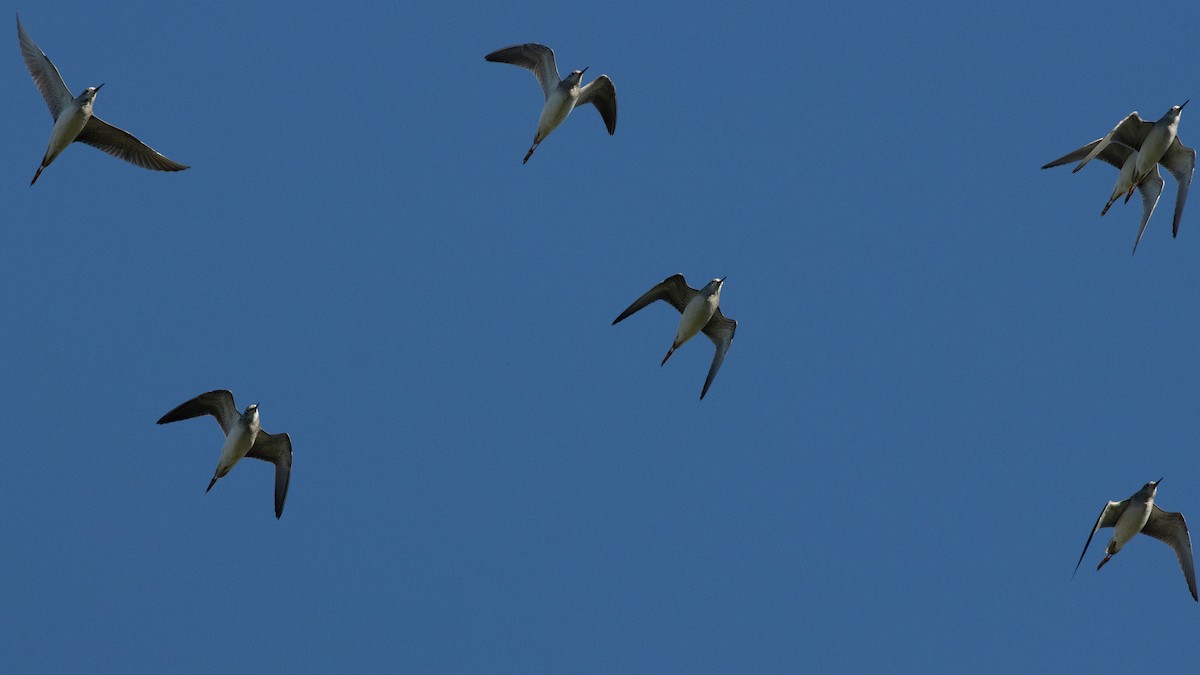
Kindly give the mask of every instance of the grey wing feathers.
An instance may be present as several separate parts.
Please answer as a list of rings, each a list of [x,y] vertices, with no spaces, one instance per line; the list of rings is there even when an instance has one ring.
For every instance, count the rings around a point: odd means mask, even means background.
[[[129,133],[105,122],[96,116],[92,116],[77,137],[76,140],[97,148],[111,155],[146,169],[162,171],[179,171],[190,167],[173,161],[154,150]]]
[[[690,300],[697,294],[696,290],[688,286],[682,274],[675,274],[661,282],[648,291],[635,301],[618,316],[612,323],[613,326],[648,305],[658,300],[665,300],[678,311],[682,313]]]
[[[198,396],[181,404],[164,415],[157,421],[159,425],[211,414],[217,421],[226,435],[240,417],[235,405],[232,393],[227,390],[214,390]]]
[[[1133,249],[1134,254],[1151,216],[1161,195],[1164,183],[1156,165],[1149,175],[1137,186],[1142,198],[1143,208],[1143,215]],[[1113,143],[1114,148],[1119,144]]]
[[[614,134],[617,118],[617,103],[615,87],[611,80],[607,76],[602,74],[595,80],[580,89],[579,97],[576,103],[576,107],[591,103],[596,107],[605,123],[610,136]]]
[[[63,108],[74,99],[54,65],[24,30],[22,23],[17,14],[17,26],[20,48],[24,62],[55,120]]]
[[[1106,504],[1097,520],[1095,525],[1088,538],[1075,569],[1077,571],[1095,533],[1102,528],[1115,526],[1120,515],[1129,504],[1129,498],[1120,502],[1114,502],[1110,501]]]
[[[1128,157],[1134,150],[1123,143],[1116,141],[1108,144],[1097,153],[1096,157],[1120,170]],[[1043,169],[1055,167],[1079,160],[1088,155],[1104,139],[1098,139],[1041,167]]]
[[[273,435],[260,430],[256,437],[255,442],[247,454],[250,457],[270,462],[275,465],[275,513],[278,520],[281,516],[288,490],[292,460],[292,448],[289,434],[284,433]]]
[[[1139,151],[1142,144],[1154,126],[1155,122],[1142,119],[1135,110],[1129,115],[1110,133],[1112,141],[1120,142]]]
[[[1043,169],[1051,168],[1077,161],[1088,155],[1092,149],[1096,147],[1103,139],[1098,139],[1086,145],[1046,164],[1041,167]]]
[[[1154,505],[1150,516],[1141,532],[1167,544],[1174,550],[1188,585],[1189,590],[1194,600],[1200,602],[1197,591],[1191,543],[1185,520],[1181,513],[1173,512],[1167,512]]]
[[[1183,146],[1177,136],[1160,161],[1178,182],[1176,204],[1173,223],[1173,236],[1177,235],[1183,210],[1194,169],[1196,158],[1196,153],[1194,149]]]
[[[737,326],[737,321],[726,318],[718,307],[713,316],[703,329],[703,333],[714,343],[715,351],[713,360],[700,396],[702,401],[721,365],[731,345]]]
[[[558,85],[561,79],[556,64],[553,50],[547,46],[535,43],[527,43],[500,49],[486,55],[485,60],[492,62],[508,63],[528,69],[533,72],[544,92],[544,96],[548,99],[551,93]]]
[[[1120,142],[1134,149],[1139,150],[1149,132],[1153,127],[1155,123],[1142,120],[1136,111],[1120,121],[1107,135],[1100,139],[1092,149],[1072,171],[1077,172],[1089,161],[1100,153],[1110,143],[1114,141]]]

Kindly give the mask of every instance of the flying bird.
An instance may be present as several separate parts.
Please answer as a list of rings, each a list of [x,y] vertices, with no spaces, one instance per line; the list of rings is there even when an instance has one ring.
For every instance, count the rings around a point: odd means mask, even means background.
[[[217,467],[206,491],[210,490],[219,478],[224,477],[240,459],[247,456],[273,463],[275,467],[275,512],[277,519],[281,516],[288,490],[292,460],[292,449],[289,435],[285,433],[271,435],[261,429],[258,404],[249,405],[243,413],[238,412],[231,392],[227,390],[215,390],[200,395],[178,406],[161,417],[157,423],[164,424],[211,414],[217,420],[226,436]]]
[[[542,87],[546,100],[540,115],[534,141],[523,160],[525,164],[542,141],[563,122],[573,109],[591,103],[599,112],[611,136],[615,133],[617,114],[617,104],[614,84],[604,73],[584,87],[579,85],[586,68],[573,71],[560,80],[553,50],[546,46],[534,43],[527,43],[497,50],[485,56],[486,61],[512,64],[531,70]]]
[[[1106,550],[1106,556],[1097,567],[1098,571],[1139,532],[1152,537],[1167,544],[1174,550],[1194,601],[1199,601],[1197,589],[1190,538],[1184,517],[1181,513],[1166,512],[1154,503],[1157,488],[1161,482],[1162,478],[1146,483],[1140,490],[1129,498],[1120,502],[1109,501],[1103,509],[1086,543],[1075,569],[1076,573],[1092,538],[1099,529],[1111,527],[1115,530]]]
[[[1136,111],[1125,117],[1105,136],[1085,146],[1091,148],[1072,172],[1077,172],[1092,159],[1100,155],[1110,143],[1119,142],[1138,152],[1138,158],[1126,196],[1126,202],[1136,187],[1149,177],[1156,164],[1161,163],[1176,180],[1178,184],[1176,203],[1173,222],[1173,236],[1177,236],[1181,218],[1196,160],[1196,150],[1183,146],[1178,137],[1178,127],[1182,109],[1189,101],[1171,108],[1158,120],[1154,122],[1142,119]]]
[[[1123,143],[1113,140],[1095,155],[1103,161],[1119,169],[1119,176],[1108,201],[1101,212],[1102,217],[1120,196],[1127,193],[1131,187],[1138,160],[1139,153]],[[1164,183],[1155,164],[1149,175],[1136,187],[1142,195],[1143,215],[1133,249],[1134,253],[1159,199]],[[1079,160],[1094,149],[1102,140],[1097,140],[1043,166],[1043,170]]]
[[[703,400],[726,355],[736,332],[737,321],[725,317],[719,308],[720,294],[725,278],[713,279],[699,291],[688,286],[682,274],[675,274],[655,286],[626,308],[611,324],[615,325],[658,299],[665,301],[682,314],[673,343],[660,365],[664,365],[674,351],[701,331],[715,344],[715,354],[700,396]]]
[[[162,171],[179,171],[190,167],[172,161],[154,150],[129,133],[107,123],[93,114],[94,100],[103,83],[95,87],[88,87],[77,97],[72,96],[55,66],[26,33],[18,15],[17,26],[20,49],[25,64],[44,99],[54,119],[54,124],[46,152],[31,182],[31,187],[42,173],[70,143],[77,141],[91,145],[107,153],[143,168]]]

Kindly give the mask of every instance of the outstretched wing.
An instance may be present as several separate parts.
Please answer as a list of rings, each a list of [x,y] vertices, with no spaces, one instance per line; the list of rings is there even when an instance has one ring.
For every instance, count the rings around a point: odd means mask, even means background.
[[[618,316],[612,323],[613,326],[648,305],[658,300],[665,300],[678,311],[682,313],[690,300],[699,292],[688,286],[682,274],[675,274],[661,282],[648,291],[635,301]]]
[[[86,124],[75,140],[88,144],[116,157],[146,169],[162,171],[180,171],[190,167],[173,161],[149,147],[131,134],[108,123],[93,115]]]
[[[1156,165],[1149,175],[1137,186],[1142,198],[1143,208],[1143,216],[1133,249],[1134,254],[1149,220],[1161,195],[1164,183]],[[1109,146],[1117,148],[1119,144],[1115,143]]]
[[[1194,169],[1196,158],[1196,153],[1195,149],[1184,147],[1176,137],[1160,161],[1178,182],[1177,196],[1173,224],[1173,236],[1177,235],[1183,210]]]
[[[63,108],[74,100],[55,66],[24,30],[18,14],[17,19],[17,27],[21,54],[25,64],[44,99],[55,121]]]
[[[1128,505],[1130,500],[1127,499],[1120,502],[1109,501],[1103,509],[1093,529],[1088,538],[1075,570],[1076,573],[1080,565],[1092,538],[1099,529],[1106,527],[1114,527],[1120,515]]]
[[[614,135],[617,117],[617,104],[615,86],[607,75],[602,74],[598,78],[581,88],[576,104],[577,107],[590,103],[596,107],[604,121],[610,135]]]
[[[275,484],[275,512],[277,519],[281,517],[288,490],[292,460],[292,448],[289,434],[284,433],[273,435],[260,430],[254,444],[249,451],[246,456],[274,463],[276,475]]]
[[[526,43],[497,50],[485,56],[485,61],[507,63],[531,70],[537,79],[547,99],[561,81],[556,64],[553,50],[547,46],[535,43]]]
[[[215,390],[200,395],[181,404],[161,417],[156,423],[164,424],[211,414],[217,421],[227,436],[240,417],[235,405],[232,393],[227,390]]]
[[[1181,513],[1173,512],[1167,512],[1154,505],[1149,518],[1141,532],[1167,544],[1174,550],[1194,601],[1200,602],[1198,596],[1190,538],[1185,520]]]
[[[1114,141],[1120,142],[1136,150],[1140,150],[1142,144],[1155,123],[1141,119],[1135,110],[1123,119],[1104,137],[1100,139],[1098,143],[1071,172],[1077,172],[1089,161],[1096,156],[1110,143]]]
[[[721,365],[729,349],[737,327],[737,321],[726,318],[718,307],[713,316],[703,329],[703,333],[715,344],[715,354],[700,397],[701,401],[707,392]]]

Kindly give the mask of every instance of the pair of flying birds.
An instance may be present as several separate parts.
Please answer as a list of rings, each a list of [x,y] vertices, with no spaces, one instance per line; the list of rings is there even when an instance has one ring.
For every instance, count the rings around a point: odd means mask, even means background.
[[[615,87],[607,75],[602,75],[584,87],[579,85],[586,69],[573,71],[564,78],[560,78],[553,49],[533,42],[497,50],[485,56],[486,61],[514,64],[532,71],[543,90],[545,99],[533,142],[522,162],[527,162],[541,142],[576,108],[591,103],[599,112],[611,136],[615,133],[617,106]],[[682,314],[673,343],[660,365],[664,365],[676,349],[701,331],[714,343],[715,353],[700,398],[704,398],[731,344],[738,322],[724,317],[719,308],[720,291],[725,279],[714,279],[699,290],[689,287],[682,274],[676,274],[656,285],[632,304],[613,321],[613,326],[656,300],[664,300]]]
[[[42,172],[73,142],[82,142],[143,168],[162,171],[179,171],[189,168],[162,155],[131,134],[96,117],[93,111],[95,98],[103,83],[95,87],[87,87],[79,96],[73,96],[53,63],[25,31],[18,14],[17,29],[22,58],[44,99],[54,120],[54,124],[47,149],[31,183],[35,184]],[[514,64],[531,70],[541,86],[546,100],[540,116],[534,140],[523,161],[527,162],[541,142],[578,106],[593,104],[600,113],[610,135],[615,133],[617,107],[615,86],[605,74],[585,86],[580,86],[585,69],[573,71],[560,80],[552,48],[530,42],[495,51],[485,57],[488,61]]]
[[[215,390],[203,394],[181,404],[160,418],[158,425],[209,415],[217,420],[226,437],[217,466],[206,492],[244,457],[251,457],[275,464],[275,515],[281,517],[289,486],[293,455],[290,436],[286,433],[270,434],[261,429],[258,404],[252,404],[241,413],[237,411],[232,393],[227,390]],[[723,316],[719,308],[719,298],[724,279],[714,279],[700,290],[689,288],[681,274],[676,274],[658,284],[635,301],[613,321],[614,325],[657,300],[664,300],[683,314],[675,338],[662,364],[683,344],[701,331],[714,342],[716,352],[701,394],[703,399],[724,359],[733,338],[737,322]]]
[[[1134,254],[1162,192],[1164,182],[1156,166],[1161,163],[1176,180],[1178,184],[1173,224],[1173,236],[1177,236],[1181,218],[1196,160],[1196,151],[1183,145],[1178,138],[1178,127],[1182,110],[1188,101],[1180,105],[1171,107],[1157,122],[1144,121],[1136,111],[1124,118],[1106,135],[1043,166],[1043,170],[1079,160],[1072,173],[1077,172],[1093,158],[1097,158],[1119,169],[1119,176],[1108,201],[1101,212],[1103,216],[1120,196],[1124,195],[1127,203],[1135,189],[1142,193],[1143,215],[1133,249]]]

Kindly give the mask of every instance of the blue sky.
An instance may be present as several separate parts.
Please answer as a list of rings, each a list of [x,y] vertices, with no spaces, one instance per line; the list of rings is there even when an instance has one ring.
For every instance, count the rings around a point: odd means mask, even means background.
[[[602,5],[405,3],[399,7],[294,3],[285,10],[201,3],[10,5],[74,91],[104,82],[96,113],[192,169],[178,174],[148,172],[76,143],[29,187],[52,125],[8,28],[4,227],[0,231],[0,345],[7,356],[0,396],[7,463],[0,475],[3,616],[0,659],[15,671],[361,671],[470,672],[1127,671],[1150,660],[1167,673],[1194,667],[1199,614],[1168,547],[1139,537],[1100,572],[1101,534],[1073,580],[1070,573],[1101,506],[1165,475],[1158,503],[1200,524],[1198,255],[1200,203],[1188,206],[1177,240],[1169,236],[1176,184],[1170,178],[1136,256],[1129,256],[1141,213],[1135,199],[1099,216],[1117,172],[1097,161],[1078,174],[1037,167],[1103,134],[1132,109],[1151,119],[1199,93],[1191,57],[1171,50],[1148,18],[1129,40],[1158,40],[1148,55],[1113,44],[1126,4],[727,5],[617,2]],[[272,466],[247,459],[205,495],[222,440],[211,420],[154,425],[175,404],[214,388],[231,388],[240,407],[259,401],[264,429],[291,434],[296,459],[284,518],[272,517]],[[553,46],[561,69],[609,74],[619,93],[618,131],[610,138],[594,109],[576,111],[522,167],[542,100],[532,75],[482,56],[527,40]],[[679,317],[662,302],[613,327],[612,318],[650,286],[679,271],[694,285],[728,274],[721,305],[740,330],[706,400],[697,400],[713,350],[699,337],[659,367]],[[1186,108],[1179,130],[1186,145],[1200,143],[1196,112]],[[1173,31],[1197,24],[1200,8],[1174,5]],[[1111,628],[1124,621],[1143,628],[1122,648]]]

